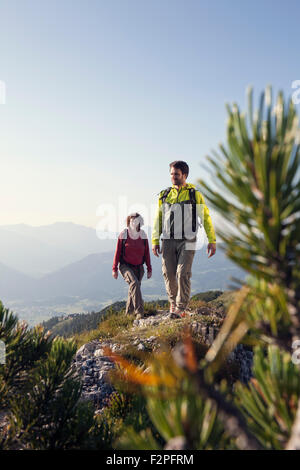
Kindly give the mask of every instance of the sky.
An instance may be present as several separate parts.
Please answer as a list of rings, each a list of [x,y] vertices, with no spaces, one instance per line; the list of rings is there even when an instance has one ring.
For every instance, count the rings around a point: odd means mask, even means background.
[[[146,223],[150,223],[159,190],[170,186],[169,162],[180,159],[186,161],[190,168],[189,183],[196,183],[199,178],[209,178],[205,170],[206,158],[226,138],[226,117],[225,103],[237,102],[242,109],[246,107],[246,87],[253,85],[255,104],[266,85],[272,84],[274,95],[281,88],[287,98],[292,94],[291,83],[300,78],[299,16],[300,1],[254,0],[218,0],[0,0],[0,81],[5,84],[5,103],[0,104],[0,150],[1,172],[0,199],[0,225],[23,223],[36,226],[64,221],[95,227],[115,210],[116,219],[123,221],[125,215],[133,210],[141,210]],[[211,210],[213,222],[219,217]]]

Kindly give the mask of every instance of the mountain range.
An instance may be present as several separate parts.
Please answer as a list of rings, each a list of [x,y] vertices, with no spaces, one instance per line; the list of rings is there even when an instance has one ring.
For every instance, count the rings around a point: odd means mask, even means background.
[[[0,225],[0,261],[10,267],[36,278],[39,278],[70,263],[82,259],[83,257],[93,253],[100,253],[114,250],[116,234],[112,232],[96,232],[96,229],[71,222],[57,222],[52,224],[40,226],[32,226],[24,224],[4,225]]]
[[[112,302],[126,300],[128,287],[120,274],[117,280],[113,279],[111,273],[116,239],[102,240],[96,237],[94,229],[70,223],[58,223],[47,226],[32,227],[21,224],[17,226],[0,226],[0,298],[6,307],[10,308],[22,319],[34,324],[58,314],[82,313],[99,310]],[[231,275],[239,279],[245,278],[245,273],[226,258],[221,242],[214,257],[208,259],[204,249],[196,251],[192,271],[192,293],[216,289],[224,290],[229,288]],[[144,299],[148,300],[167,297],[161,270],[161,259],[151,255],[153,273],[152,278],[148,280],[145,274],[142,286]],[[8,240],[7,232],[11,234],[11,241],[7,245],[7,253],[1,245],[1,240]],[[20,250],[16,253],[10,252],[16,244]],[[41,248],[44,256],[38,259]],[[42,275],[42,265],[47,272]],[[52,270],[50,266],[59,266]]]

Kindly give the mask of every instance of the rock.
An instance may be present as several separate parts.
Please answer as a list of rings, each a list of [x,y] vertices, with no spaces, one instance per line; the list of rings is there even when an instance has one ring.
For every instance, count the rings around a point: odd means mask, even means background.
[[[110,363],[114,361],[113,360],[111,356],[100,356],[102,357],[98,357],[97,361],[98,359],[98,361]]]
[[[98,341],[93,341],[88,343],[87,343],[82,346],[79,349],[76,354],[77,358],[80,355],[87,355],[92,353],[96,349]]]
[[[110,395],[115,391],[109,380],[109,373],[116,367],[112,356],[104,355],[104,348],[108,347],[114,352],[118,352],[126,346],[108,340],[104,341],[94,340],[83,345],[77,352],[74,359],[74,365],[81,377],[83,387],[82,392],[82,399],[92,401],[98,410],[106,406],[109,400]],[[166,310],[162,311],[158,311],[156,315],[149,315],[144,318],[134,320],[131,332],[139,335],[134,336],[130,342],[138,351],[156,350],[160,347],[158,343],[158,337],[153,335],[148,338],[144,339],[140,331],[137,330],[158,325],[164,322],[171,323],[175,321],[170,319],[170,313]],[[230,354],[227,360],[230,363],[237,363],[240,370],[240,380],[245,383],[249,381],[252,375],[252,371],[253,355],[252,351],[242,345],[238,345]],[[208,326],[203,320],[201,323],[201,315],[208,315],[208,311],[201,307],[194,316],[190,326],[192,332],[200,335],[202,341],[209,346],[212,344],[219,331],[219,327],[212,324]],[[185,356],[186,352],[182,344],[178,343],[172,350],[173,356],[178,364],[185,366]],[[177,436],[173,442],[170,441],[167,445],[181,446],[186,444],[180,442],[181,436]],[[165,447],[172,449],[181,449],[181,447]],[[176,320],[180,323],[181,319]]]
[[[148,315],[147,317],[139,319],[135,319],[133,323],[133,329],[137,328],[138,327],[153,326],[157,326],[162,322],[168,321],[170,317],[170,315],[168,311],[161,311],[159,309],[155,315]]]
[[[212,344],[216,335],[215,329],[213,327],[209,327],[208,330],[208,338],[209,344]]]
[[[152,336],[147,339],[147,340],[152,342],[153,341],[154,341],[158,338],[156,336]]]
[[[104,353],[103,349],[101,348],[99,348],[95,350],[94,355],[96,357],[102,356]]]
[[[200,315],[210,316],[212,314],[212,310],[211,307],[205,306],[203,306],[201,307],[197,309],[196,308],[196,312],[199,316]]]
[[[104,350],[104,346],[108,346],[116,350],[119,346],[118,344],[112,345],[109,342],[101,343],[97,340],[90,343],[87,343],[78,350],[76,354],[74,364],[82,380],[82,400],[92,401],[97,409],[105,405],[106,400],[114,390],[112,385],[108,383],[108,373],[116,366],[110,356],[103,356]]]

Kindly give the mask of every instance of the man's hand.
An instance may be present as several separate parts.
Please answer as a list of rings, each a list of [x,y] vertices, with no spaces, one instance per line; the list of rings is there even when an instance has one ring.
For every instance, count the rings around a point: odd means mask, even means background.
[[[161,254],[160,245],[152,245],[152,250],[153,254],[157,257],[159,257],[159,254]]]
[[[150,279],[152,276],[152,271],[147,271],[147,279]]]
[[[112,277],[115,279],[119,278],[118,277],[118,271],[112,271]]]
[[[208,243],[207,247],[207,251],[208,257],[209,258],[215,254],[216,250],[216,243]]]

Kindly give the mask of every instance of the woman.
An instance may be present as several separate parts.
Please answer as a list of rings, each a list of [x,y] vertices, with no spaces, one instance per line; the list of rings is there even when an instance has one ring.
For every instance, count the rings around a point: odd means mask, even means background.
[[[151,278],[152,272],[148,240],[145,232],[141,228],[144,222],[140,214],[134,213],[127,216],[127,228],[122,231],[119,236],[113,262],[112,275],[116,280],[118,277],[118,263],[120,272],[125,280],[129,285],[128,298],[126,306],[126,314],[135,313],[137,318],[142,318],[144,315],[144,304],[141,292],[141,283],[144,273],[144,268],[143,264],[146,263],[147,269],[147,279]]]

